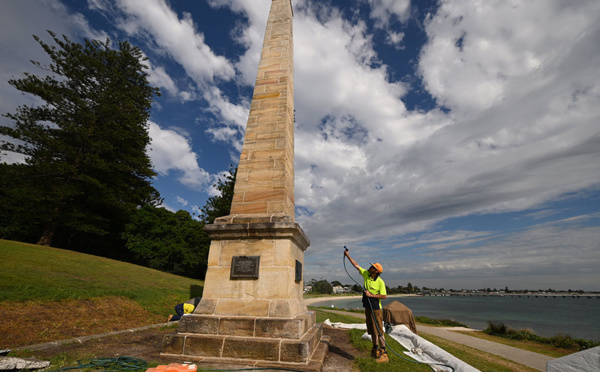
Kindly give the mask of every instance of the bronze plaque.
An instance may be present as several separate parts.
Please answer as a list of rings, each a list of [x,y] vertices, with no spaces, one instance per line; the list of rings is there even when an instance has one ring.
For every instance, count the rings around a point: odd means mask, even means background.
[[[297,260],[296,259],[295,276],[295,281],[298,282],[302,281],[302,263]]]
[[[231,279],[258,279],[259,277],[260,256],[233,256],[232,261],[230,276]]]

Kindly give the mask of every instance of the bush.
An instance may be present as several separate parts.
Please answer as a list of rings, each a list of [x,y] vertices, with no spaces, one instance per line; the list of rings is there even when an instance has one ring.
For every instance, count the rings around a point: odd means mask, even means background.
[[[488,323],[488,327],[484,332],[492,335],[505,336],[508,334],[509,328],[503,323],[497,323],[493,321],[489,320]]]
[[[530,341],[553,346],[553,347],[577,351],[585,350],[593,347],[600,346],[600,342],[582,339],[574,339],[569,335],[560,333],[552,337],[545,337],[537,335],[531,329],[516,330],[509,328],[503,323],[498,323],[490,320],[488,323],[488,327],[482,332],[495,336],[502,337],[514,340]]]
[[[436,325],[442,326],[457,327],[462,327],[469,328],[469,326],[463,323],[454,320],[448,319],[433,319],[423,316],[418,316],[414,318],[418,322],[423,324]]]

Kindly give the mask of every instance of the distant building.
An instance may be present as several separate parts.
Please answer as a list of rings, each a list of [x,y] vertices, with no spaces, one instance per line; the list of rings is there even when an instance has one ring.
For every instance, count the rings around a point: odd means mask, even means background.
[[[351,289],[351,287],[345,287],[347,288],[340,286],[334,286],[333,289],[333,293],[336,294],[346,293],[350,293]]]

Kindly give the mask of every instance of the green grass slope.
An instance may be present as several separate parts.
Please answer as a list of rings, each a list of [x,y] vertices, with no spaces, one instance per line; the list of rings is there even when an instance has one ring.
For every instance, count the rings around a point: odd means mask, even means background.
[[[190,298],[192,286],[203,286],[203,281],[178,276],[123,262],[76,252],[4,240],[0,240],[0,303],[6,301],[59,301],[69,299],[87,299],[100,297],[115,296],[128,298],[138,303],[150,312],[163,315],[171,313],[175,305]]]

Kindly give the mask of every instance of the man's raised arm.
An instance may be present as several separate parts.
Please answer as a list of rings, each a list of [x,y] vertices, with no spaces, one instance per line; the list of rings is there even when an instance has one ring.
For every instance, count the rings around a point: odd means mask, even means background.
[[[350,252],[346,250],[344,253],[345,255],[353,266],[358,270],[359,270],[359,266],[355,260],[350,257],[349,253]]]

